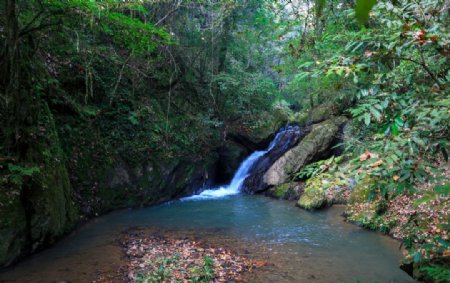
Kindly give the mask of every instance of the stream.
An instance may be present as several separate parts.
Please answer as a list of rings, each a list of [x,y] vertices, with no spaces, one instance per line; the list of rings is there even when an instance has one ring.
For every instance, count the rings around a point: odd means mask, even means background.
[[[256,271],[247,278],[251,282],[356,282],[357,278],[363,282],[414,282],[408,275],[398,268],[400,255],[398,242],[385,236],[362,229],[354,225],[343,222],[341,206],[313,213],[301,210],[288,202],[274,200],[261,196],[235,195],[220,199],[196,201],[178,201],[154,207],[134,210],[117,211],[93,220],[61,241],[56,245],[22,262],[6,272],[0,273],[0,282],[92,282],[101,272],[113,272],[121,263],[121,253],[117,240],[123,230],[136,226],[153,228],[162,231],[174,231],[181,235],[192,235],[200,239],[212,239],[213,244],[230,246],[239,252],[248,253],[257,259],[269,261],[272,265]]]
[[[266,265],[244,275],[244,279],[251,282],[358,282],[415,282],[398,267],[401,256],[398,242],[388,237],[362,229],[355,225],[344,222],[342,215],[343,206],[336,206],[319,212],[308,212],[295,207],[292,202],[274,200],[266,197],[241,194],[240,190],[254,163],[276,147],[284,134],[292,129],[288,128],[281,131],[266,150],[255,152],[243,161],[229,185],[206,190],[198,195],[152,207],[139,209],[118,211],[94,219],[71,234],[51,248],[39,253],[11,268],[0,273],[0,282],[94,282],[99,275],[114,273],[124,263],[119,241],[123,231],[135,227],[144,227],[162,235],[193,238],[199,241],[206,241],[215,246],[228,248],[241,255],[267,262]]]

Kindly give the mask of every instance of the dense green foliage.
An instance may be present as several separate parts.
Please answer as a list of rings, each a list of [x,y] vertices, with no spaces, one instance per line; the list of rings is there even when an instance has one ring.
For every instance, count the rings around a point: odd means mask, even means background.
[[[411,203],[418,197],[416,207],[419,211],[420,203],[434,203],[436,211],[448,209],[448,182],[439,165],[448,161],[450,129],[449,94],[450,72],[449,1],[424,0],[420,1],[356,1],[356,5],[345,1],[317,1],[321,5],[299,1],[294,11],[278,19],[274,33],[285,45],[285,54],[278,69],[286,80],[285,97],[305,111],[327,101],[342,105],[347,109],[346,113],[353,118],[350,136],[345,137],[347,151],[351,157],[336,175],[348,177],[358,184],[364,184],[369,197],[363,201],[372,202],[378,206],[375,219],[384,219],[383,212],[402,197],[410,198]],[[418,267],[428,261],[444,263],[444,268],[437,266],[421,269],[437,280],[446,274],[438,271],[448,269],[448,259],[438,260],[449,246],[447,234],[430,231],[435,224],[440,231],[448,231],[448,220],[445,215],[440,215],[438,220],[425,220],[418,216],[404,227],[405,235],[403,239]],[[302,178],[315,175],[329,169],[321,162],[305,168],[297,175]],[[384,223],[374,221],[366,225],[371,228],[389,232]],[[429,182],[435,182],[435,190],[423,190]],[[446,184],[444,189],[439,189],[439,183]],[[315,8],[317,17],[310,17]],[[286,11],[286,6],[281,5],[281,11]],[[367,183],[368,178],[376,181]]]
[[[56,118],[56,124],[70,168],[78,168],[72,173],[77,191],[86,178],[90,179],[89,188],[102,177],[96,172],[89,172],[87,167],[102,166],[123,160],[133,165],[149,160],[168,160],[166,164],[181,159],[197,161],[205,160],[225,142],[229,132],[238,131],[248,132],[258,128],[259,116],[267,112],[278,97],[278,91],[272,79],[263,72],[266,57],[255,50],[245,50],[250,44],[255,46],[264,45],[264,40],[246,37],[251,31],[242,29],[257,16],[259,1],[214,2],[196,1],[175,2],[165,1],[47,1],[6,1],[3,11],[1,37],[2,41],[1,124],[1,154],[7,178],[17,181],[19,175],[27,176],[38,170],[40,160],[33,160],[28,147],[42,130],[37,122],[46,104]]]

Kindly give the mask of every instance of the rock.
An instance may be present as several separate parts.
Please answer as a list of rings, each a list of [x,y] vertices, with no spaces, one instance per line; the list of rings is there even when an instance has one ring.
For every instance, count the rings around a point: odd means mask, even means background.
[[[271,111],[260,113],[260,116],[258,126],[254,128],[246,134],[247,138],[257,144],[260,144],[268,141],[268,137],[270,141],[273,133],[287,124],[289,120],[290,111],[287,106],[283,105],[278,105]]]
[[[321,122],[331,118],[336,115],[338,115],[342,111],[335,104],[331,103],[325,103],[315,107],[315,108],[310,111],[309,110],[308,116],[306,120],[307,123],[312,124],[320,123]]]
[[[247,193],[253,193],[262,191],[266,189],[266,188],[262,182],[263,180],[263,176],[272,165],[287,151],[298,143],[304,136],[307,132],[306,130],[298,126],[289,126],[279,135],[277,135],[277,140],[273,141],[274,147],[256,162],[251,169],[248,178],[244,181],[243,188]],[[259,189],[263,187],[265,189]]]
[[[108,182],[107,186],[111,187],[115,187],[121,185],[131,185],[129,174],[124,164],[119,164],[113,169],[112,176]]]
[[[327,203],[327,201],[325,193],[325,189],[321,188],[307,187],[297,203],[300,207],[308,210],[321,208],[325,206]]]
[[[124,161],[120,162],[106,173],[104,179],[100,184],[97,195],[99,201],[95,209],[102,213],[118,208],[135,207],[159,203],[170,200],[174,198],[192,194],[197,190],[211,183],[215,178],[215,164],[212,162],[194,162],[183,160],[175,162],[154,162],[154,164],[139,164],[132,166]]]
[[[322,173],[307,180],[304,191],[299,200],[297,204],[302,208],[310,210],[313,209],[317,209],[334,204],[346,204],[349,193],[349,189],[347,185],[348,181],[341,178],[341,177],[326,173]]]
[[[312,126],[310,130],[306,129],[307,134],[298,144],[282,153],[279,158],[271,158],[263,157],[256,168],[252,170],[251,176],[246,179],[244,183],[244,188],[247,193],[256,193],[264,191],[271,187],[277,186],[286,182],[301,168],[309,163],[322,157],[327,153],[335,140],[336,136],[339,132],[339,127],[347,121],[346,117],[338,116],[327,120]],[[269,164],[269,166],[261,166],[261,164]]]
[[[43,105],[39,123],[46,131],[45,136],[39,136],[36,140],[27,150],[27,160],[42,160],[38,171],[20,185],[16,183],[8,183],[7,179],[0,180],[0,226],[0,267],[9,265],[26,255],[41,249],[54,242],[75,226],[77,217],[77,211],[72,198],[72,190],[64,160],[60,142],[56,132],[53,117],[47,105]]]
[[[220,184],[229,183],[240,164],[245,158],[249,153],[244,147],[231,142],[226,142],[218,151],[218,160],[216,169],[217,171],[217,177],[215,181]]]
[[[395,219],[383,219],[383,215],[387,208],[387,203],[385,199],[381,198],[373,198],[372,190],[375,190],[374,185],[376,185],[376,179],[365,178],[356,185],[350,195],[344,214],[348,221],[356,223],[361,226],[367,228],[380,231],[384,233],[389,233],[390,230],[395,223]]]
[[[11,188],[1,187],[0,196],[0,215],[0,266],[7,266],[13,262],[19,257],[26,252],[27,242],[26,235],[27,231],[25,211],[20,200],[20,195],[16,194],[9,194],[5,191]]]
[[[304,189],[304,183],[302,182],[288,182],[290,183],[285,183],[269,189],[267,193],[270,196],[278,199],[291,200],[298,200],[302,194]]]

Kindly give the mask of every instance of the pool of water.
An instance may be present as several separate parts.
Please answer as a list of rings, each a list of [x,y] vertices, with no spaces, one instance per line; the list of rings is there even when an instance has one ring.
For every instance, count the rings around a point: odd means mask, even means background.
[[[219,199],[195,201],[177,201],[149,208],[119,211],[94,219],[61,241],[53,247],[38,254],[8,270],[0,273],[0,282],[92,282],[99,274],[115,272],[121,264],[121,252],[117,241],[121,232],[131,227],[148,227],[156,231],[175,231],[179,236],[186,235],[212,240],[217,246],[222,244],[254,258],[268,262],[267,266],[253,272],[245,277],[249,282],[357,282],[415,282],[408,275],[398,268],[400,256],[399,243],[385,236],[364,230],[354,225],[344,222],[341,216],[342,208],[337,207],[317,212],[308,212],[295,207],[291,202],[279,201],[259,196],[235,195]]]

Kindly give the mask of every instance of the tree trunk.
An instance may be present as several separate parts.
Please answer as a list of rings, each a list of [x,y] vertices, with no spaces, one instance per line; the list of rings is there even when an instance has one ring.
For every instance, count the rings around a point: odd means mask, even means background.
[[[18,65],[18,37],[19,39],[18,21],[16,13],[16,0],[6,0],[6,12],[5,10],[6,20],[7,38],[5,43],[4,62],[4,74],[3,78],[6,80],[4,83],[7,100],[7,104],[16,96],[19,90],[19,75],[20,69]]]
[[[6,39],[3,54],[2,79],[3,77],[2,85],[4,89],[4,105],[2,105],[5,110],[6,128],[3,133],[4,137],[4,145],[9,155],[16,155],[19,159],[23,159],[27,154],[27,150],[29,143],[27,140],[29,133],[27,127],[33,123],[36,116],[32,109],[37,109],[38,101],[33,101],[33,97],[34,87],[31,76],[26,78],[27,81],[23,80],[24,74],[22,74],[22,52],[28,52],[26,44],[20,45],[20,36],[17,0],[6,0],[5,14],[6,32]],[[29,64],[33,64],[31,55],[25,59]],[[26,86],[22,85],[26,81]]]
[[[2,72],[1,81],[3,91],[2,108],[5,114],[4,118],[7,126],[3,133],[5,139],[4,144],[9,152],[14,145],[14,140],[17,135],[17,123],[15,115],[16,102],[18,98],[20,90],[20,72],[18,48],[19,30],[18,24],[16,0],[6,0],[5,11],[4,9],[5,21],[6,39],[2,54],[2,62],[3,60],[1,71]]]

